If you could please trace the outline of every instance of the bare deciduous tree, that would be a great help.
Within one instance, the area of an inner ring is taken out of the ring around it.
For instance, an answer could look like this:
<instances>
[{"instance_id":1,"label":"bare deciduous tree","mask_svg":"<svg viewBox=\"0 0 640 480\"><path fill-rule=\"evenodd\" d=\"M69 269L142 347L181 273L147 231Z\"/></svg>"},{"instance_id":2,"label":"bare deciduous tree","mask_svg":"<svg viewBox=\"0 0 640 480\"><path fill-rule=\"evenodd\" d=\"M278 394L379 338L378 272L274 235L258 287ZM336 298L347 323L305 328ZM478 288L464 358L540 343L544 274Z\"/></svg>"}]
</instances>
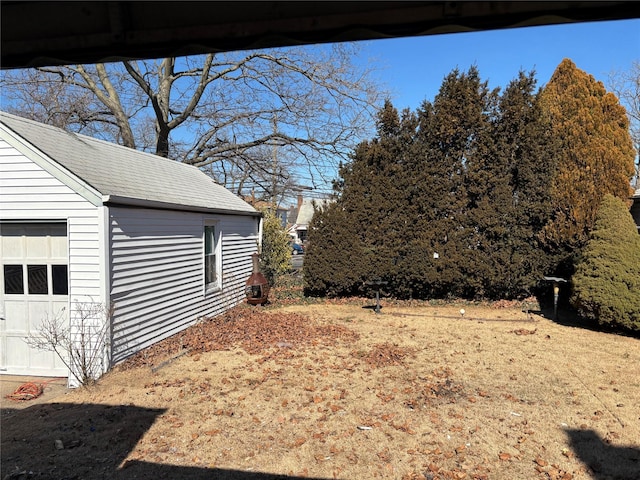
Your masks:
<instances>
[{"instance_id":1,"label":"bare deciduous tree","mask_svg":"<svg viewBox=\"0 0 640 480\"><path fill-rule=\"evenodd\" d=\"M640 60L632 61L630 70L611 72L607 80L607 88L617 96L621 104L625 107L630 123L630 131L636 150L637 159L640 154ZM640 160L637 160L636 170L636 188L640 187L639 171L640 169Z\"/></svg>"},{"instance_id":2,"label":"bare deciduous tree","mask_svg":"<svg viewBox=\"0 0 640 480\"><path fill-rule=\"evenodd\" d=\"M373 82L371 68L356 61L359 47L353 43L336 45L213 54L202 56L88 65L40 68L36 70L4 71L1 79L6 110L75 131L98 136L131 147L149 151L200 167L206 166L216 179L260 185L268 178L278 177L282 183L290 171L264 153L276 148L279 157L293 159L296 169L305 168L304 177L311 182L321 183L331 179L340 160L344 160L357 142L370 132L373 114L385 93Z\"/></svg>"}]
</instances>

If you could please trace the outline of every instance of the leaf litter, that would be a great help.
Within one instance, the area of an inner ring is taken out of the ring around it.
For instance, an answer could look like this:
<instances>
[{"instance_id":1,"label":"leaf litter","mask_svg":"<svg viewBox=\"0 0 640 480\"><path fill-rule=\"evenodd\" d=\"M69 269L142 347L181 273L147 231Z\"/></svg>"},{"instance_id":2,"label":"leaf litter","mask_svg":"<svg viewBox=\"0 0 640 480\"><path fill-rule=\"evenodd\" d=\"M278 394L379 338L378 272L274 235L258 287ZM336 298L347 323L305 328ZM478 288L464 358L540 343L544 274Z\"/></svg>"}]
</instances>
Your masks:
<instances>
[{"instance_id":1,"label":"leaf litter","mask_svg":"<svg viewBox=\"0 0 640 480\"><path fill-rule=\"evenodd\" d=\"M47 478L161 478L168 471L186 478L209 478L217 473L241 477L245 471L306 478L479 479L549 479L630 478L639 450L640 347L637 340L562 326L538 317L534 329L515 331L512 323L450 320L446 307L385 310L380 317L353 305L317 304L264 309L239 307L216 319L207 320L130 358L104 377L95 387L73 391L64 399L72 407L49 406L31 419L26 434L14 412L3 413L3 472L29 471ZM126 407L135 406L162 412L136 442L114 442L130 429ZM492 311L512 319L518 312L465 306L469 316L488 318ZM89 405L102 406L104 414L85 417L80 412ZM108 463L118 445L126 445L117 465ZM29 453L36 446L48 453L39 460ZM56 438L75 448L54 449ZM576 431L586 435L577 442L569 436ZM600 442L584 440L592 433Z\"/></svg>"}]
</instances>

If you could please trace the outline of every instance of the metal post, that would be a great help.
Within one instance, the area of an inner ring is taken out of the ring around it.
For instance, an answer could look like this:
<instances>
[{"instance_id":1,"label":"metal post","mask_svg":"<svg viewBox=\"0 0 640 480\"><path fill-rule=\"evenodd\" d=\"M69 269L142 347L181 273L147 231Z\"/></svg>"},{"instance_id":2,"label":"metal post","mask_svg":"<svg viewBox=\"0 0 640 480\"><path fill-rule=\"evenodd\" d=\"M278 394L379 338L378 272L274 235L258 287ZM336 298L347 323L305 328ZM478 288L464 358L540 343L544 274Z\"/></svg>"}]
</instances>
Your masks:
<instances>
[{"instance_id":1,"label":"metal post","mask_svg":"<svg viewBox=\"0 0 640 480\"><path fill-rule=\"evenodd\" d=\"M379 315L381 311L380 298L380 292L382 285L385 285L389 282L383 281L380 279L376 279L372 281L368 281L364 282L366 286L367 285L375 286L376 288L376 304L374 308L374 312Z\"/></svg>"}]
</instances>

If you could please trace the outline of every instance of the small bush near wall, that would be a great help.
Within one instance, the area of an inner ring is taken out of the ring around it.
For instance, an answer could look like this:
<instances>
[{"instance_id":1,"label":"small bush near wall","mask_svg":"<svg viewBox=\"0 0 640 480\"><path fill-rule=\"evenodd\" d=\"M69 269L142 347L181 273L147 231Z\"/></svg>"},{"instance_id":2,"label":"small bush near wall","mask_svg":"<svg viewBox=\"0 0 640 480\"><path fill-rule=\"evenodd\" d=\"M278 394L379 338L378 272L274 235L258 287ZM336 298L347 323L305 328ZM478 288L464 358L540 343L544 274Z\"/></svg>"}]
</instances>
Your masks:
<instances>
[{"instance_id":1,"label":"small bush near wall","mask_svg":"<svg viewBox=\"0 0 640 480\"><path fill-rule=\"evenodd\" d=\"M291 248L289 245L289 237L286 230L282 225L280 220L270 208L263 210L263 232L262 249L260 257L261 263L261 269L271 286L275 285L279 276L283 275L289 270L291 258Z\"/></svg>"}]
</instances>

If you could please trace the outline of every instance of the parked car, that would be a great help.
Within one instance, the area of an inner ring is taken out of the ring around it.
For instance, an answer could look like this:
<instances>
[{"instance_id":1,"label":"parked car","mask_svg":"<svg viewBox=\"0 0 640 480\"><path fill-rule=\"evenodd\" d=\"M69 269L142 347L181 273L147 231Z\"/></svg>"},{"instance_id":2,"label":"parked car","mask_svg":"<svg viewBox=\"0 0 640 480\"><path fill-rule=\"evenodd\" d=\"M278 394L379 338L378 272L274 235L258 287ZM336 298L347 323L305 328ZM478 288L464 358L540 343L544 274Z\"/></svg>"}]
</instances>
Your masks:
<instances>
[{"instance_id":1,"label":"parked car","mask_svg":"<svg viewBox=\"0 0 640 480\"><path fill-rule=\"evenodd\" d=\"M292 253L293 255L304 254L304 249L302 245L295 243L293 243L291 244L292 248Z\"/></svg>"}]
</instances>

